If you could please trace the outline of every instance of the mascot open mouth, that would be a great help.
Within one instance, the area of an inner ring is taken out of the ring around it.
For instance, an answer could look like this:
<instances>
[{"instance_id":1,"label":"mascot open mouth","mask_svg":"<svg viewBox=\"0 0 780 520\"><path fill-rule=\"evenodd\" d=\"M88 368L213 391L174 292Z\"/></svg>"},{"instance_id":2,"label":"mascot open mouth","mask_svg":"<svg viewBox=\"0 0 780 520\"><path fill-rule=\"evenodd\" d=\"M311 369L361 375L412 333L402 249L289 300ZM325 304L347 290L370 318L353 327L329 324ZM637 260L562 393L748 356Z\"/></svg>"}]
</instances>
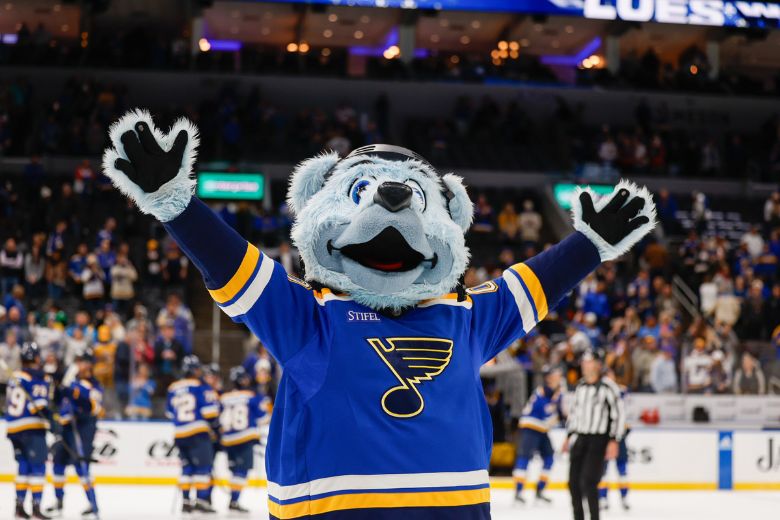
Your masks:
<instances>
[{"instance_id":1,"label":"mascot open mouth","mask_svg":"<svg viewBox=\"0 0 780 520\"><path fill-rule=\"evenodd\" d=\"M384 229L372 239L366 242L346 245L339 249L341 254L365 267L384 272L404 272L413 270L424 262L430 262L432 267L436 266L437 256L434 252L432 259L426 259L424 255L412 248L397 228L390 226ZM329 253L336 249L330 241L328 245Z\"/></svg>"}]
</instances>

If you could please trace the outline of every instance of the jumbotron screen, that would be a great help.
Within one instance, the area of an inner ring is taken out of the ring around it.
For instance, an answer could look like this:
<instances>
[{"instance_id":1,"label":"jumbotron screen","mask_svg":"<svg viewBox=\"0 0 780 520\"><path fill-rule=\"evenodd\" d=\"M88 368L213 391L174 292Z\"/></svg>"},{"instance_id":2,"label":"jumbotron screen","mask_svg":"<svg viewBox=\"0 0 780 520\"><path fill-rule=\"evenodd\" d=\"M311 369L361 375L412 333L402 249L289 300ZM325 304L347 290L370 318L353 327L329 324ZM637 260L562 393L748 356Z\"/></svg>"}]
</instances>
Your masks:
<instances>
[{"instance_id":1,"label":"jumbotron screen","mask_svg":"<svg viewBox=\"0 0 780 520\"><path fill-rule=\"evenodd\" d=\"M721 0L637 0L625 2L616 0L270 0L281 3L296 3L389 8L474 11L489 12L511 12L537 14L579 16L590 19L615 20L713 26L772 28L780 27L780 4L766 2Z\"/></svg>"}]
</instances>

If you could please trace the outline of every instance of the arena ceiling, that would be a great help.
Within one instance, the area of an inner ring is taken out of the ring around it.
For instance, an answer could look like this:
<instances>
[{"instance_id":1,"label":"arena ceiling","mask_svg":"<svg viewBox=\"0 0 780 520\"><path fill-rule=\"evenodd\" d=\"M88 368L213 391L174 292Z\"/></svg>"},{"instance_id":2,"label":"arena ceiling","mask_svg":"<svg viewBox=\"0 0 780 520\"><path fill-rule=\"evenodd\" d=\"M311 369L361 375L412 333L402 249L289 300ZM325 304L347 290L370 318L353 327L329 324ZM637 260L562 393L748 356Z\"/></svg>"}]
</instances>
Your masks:
<instances>
[{"instance_id":1,"label":"arena ceiling","mask_svg":"<svg viewBox=\"0 0 780 520\"><path fill-rule=\"evenodd\" d=\"M776 73L780 68L780 30L758 31L650 23L638 24L567 17L449 11L421 11L294 4L246 1L217 1L203 12L205 34L209 39L236 40L246 44L286 48L287 44L305 42L314 51L325 48L357 46L379 48L387 44L392 33L404 20L415 19L416 47L446 53L488 56L500 41L517 42L518 52L534 55L575 55L597 37L603 38L610 34L619 36L621 52L640 54L652 47L664 61L674 62L680 51L695 43L703 49L709 39L721 43L721 64ZM0 0L0 34L15 33L23 21L32 29L42 22L52 35L67 38L79 38L82 11L70 0ZM131 26L138 23L180 27L194 14L193 6L197 3L187 0L112 0L109 10L96 18L96 23Z\"/></svg>"}]
</instances>

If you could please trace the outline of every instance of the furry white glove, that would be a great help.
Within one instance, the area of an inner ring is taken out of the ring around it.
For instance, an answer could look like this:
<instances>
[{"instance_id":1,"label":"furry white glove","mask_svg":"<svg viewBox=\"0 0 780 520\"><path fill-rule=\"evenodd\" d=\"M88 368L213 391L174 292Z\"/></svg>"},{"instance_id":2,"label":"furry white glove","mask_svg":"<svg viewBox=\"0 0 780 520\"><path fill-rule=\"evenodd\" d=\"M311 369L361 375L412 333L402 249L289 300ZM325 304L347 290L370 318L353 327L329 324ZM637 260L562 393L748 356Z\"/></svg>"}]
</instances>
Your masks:
<instances>
[{"instance_id":1,"label":"furry white glove","mask_svg":"<svg viewBox=\"0 0 780 520\"><path fill-rule=\"evenodd\" d=\"M168 222L184 211L190 202L196 182L192 170L199 142L198 129L186 118L178 119L166 135L156 128L148 111L137 109L128 112L111 126L109 134L113 146L106 149L103 156L103 168L105 175L111 179L115 187L135 202L141 212L152 215L162 222Z\"/></svg>"},{"instance_id":2,"label":"furry white glove","mask_svg":"<svg viewBox=\"0 0 780 520\"><path fill-rule=\"evenodd\" d=\"M621 180L615 187L611 194L599 197L589 188L577 188L576 197L572 205L573 227L584 234L597 248L602 262L618 258L654 229L656 222L656 209L650 193L646 187L639 187L631 181Z\"/></svg>"}]
</instances>

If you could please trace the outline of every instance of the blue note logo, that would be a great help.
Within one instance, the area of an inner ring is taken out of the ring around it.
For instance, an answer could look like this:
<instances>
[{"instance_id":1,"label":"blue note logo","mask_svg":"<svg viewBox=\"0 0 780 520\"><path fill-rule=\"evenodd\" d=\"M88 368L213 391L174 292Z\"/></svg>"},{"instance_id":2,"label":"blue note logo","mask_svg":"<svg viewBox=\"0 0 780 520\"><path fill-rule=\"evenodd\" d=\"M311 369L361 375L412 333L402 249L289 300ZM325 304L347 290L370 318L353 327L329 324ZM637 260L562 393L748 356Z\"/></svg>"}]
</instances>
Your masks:
<instances>
[{"instance_id":1,"label":"blue note logo","mask_svg":"<svg viewBox=\"0 0 780 520\"><path fill-rule=\"evenodd\" d=\"M453 341L448 339L411 337L395 337L393 338L368 338L367 341L398 380L399 384L388 389L382 396L381 405L384 411L389 415L396 418L411 418L417 416L424 410L425 404L424 399L418 387L423 382L431 381L442 373L450 362L453 350Z\"/></svg>"}]
</instances>

